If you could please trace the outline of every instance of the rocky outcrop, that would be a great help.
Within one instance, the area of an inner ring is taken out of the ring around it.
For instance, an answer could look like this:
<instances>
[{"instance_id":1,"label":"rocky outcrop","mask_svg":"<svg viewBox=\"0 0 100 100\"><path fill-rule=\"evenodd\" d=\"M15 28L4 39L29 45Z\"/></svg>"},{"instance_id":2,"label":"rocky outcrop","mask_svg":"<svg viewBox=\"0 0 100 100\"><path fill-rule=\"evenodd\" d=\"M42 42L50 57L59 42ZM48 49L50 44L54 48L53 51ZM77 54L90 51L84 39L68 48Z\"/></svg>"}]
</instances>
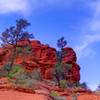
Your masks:
<instances>
[{"instance_id":1,"label":"rocky outcrop","mask_svg":"<svg viewBox=\"0 0 100 100\"><path fill-rule=\"evenodd\" d=\"M63 62L71 65L72 67L70 71L69 69L68 75L69 73L68 77L69 75L68 79L69 81L74 82L75 80L75 82L80 80L80 66L76 63L77 59L76 54L72 48L68 47L64 48L64 50L66 53L63 59Z\"/></svg>"},{"instance_id":2,"label":"rocky outcrop","mask_svg":"<svg viewBox=\"0 0 100 100\"><path fill-rule=\"evenodd\" d=\"M74 98L77 98L79 100L100 100L100 94L93 93L92 91L88 90L86 90L82 88L76 87L78 88L72 88L64 89L60 88L57 86L53 86L51 83L51 81L36 81L35 86L36 84L35 88L31 89L33 88L29 88L23 87L23 88L18 85L14 86L16 85L12 85L14 84L10 82L12 81L7 78L0 78L0 96L1 100L7 100L9 97L9 100L14 100L12 99L17 100L54 100L54 98L55 96L57 99L58 100L74 100ZM50 94L55 93L57 94L57 97L55 94L54 97L52 97L54 96ZM59 98L61 99L58 99Z\"/></svg>"},{"instance_id":3,"label":"rocky outcrop","mask_svg":"<svg viewBox=\"0 0 100 100\"><path fill-rule=\"evenodd\" d=\"M26 45L30 44L32 48L32 50L30 54L20 54L16 57L15 62L15 64L23 64L23 59L24 61L24 66L27 70L31 71L35 68L39 68L42 76L45 79L52 79L52 75L54 68L55 63L56 65L56 49L51 47L47 45L41 44L40 41L36 40L30 41L21 40L23 41L19 41L18 44L19 47L22 47ZM72 48L67 47L63 49L65 50L63 51L66 51L66 55L64 56L63 61L65 63L72 64L72 67L70 71L69 70L69 75L68 79L71 81L79 81L80 79L80 68L78 64L76 63L77 57L76 59L76 54ZM8 62L10 58L9 58L11 54L13 49L12 48L11 46L7 46L9 47L5 47L7 48L5 49L0 48L0 66L2 66L7 62Z\"/></svg>"}]
</instances>

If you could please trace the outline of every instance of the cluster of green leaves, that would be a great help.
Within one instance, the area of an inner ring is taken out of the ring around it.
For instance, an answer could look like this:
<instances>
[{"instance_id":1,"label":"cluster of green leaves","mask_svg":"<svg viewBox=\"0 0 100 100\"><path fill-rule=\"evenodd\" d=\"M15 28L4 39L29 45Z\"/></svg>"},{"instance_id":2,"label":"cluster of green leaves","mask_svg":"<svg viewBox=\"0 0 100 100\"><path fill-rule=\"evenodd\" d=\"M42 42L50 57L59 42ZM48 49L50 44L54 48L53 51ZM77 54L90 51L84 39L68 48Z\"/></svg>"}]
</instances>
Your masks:
<instances>
[{"instance_id":1,"label":"cluster of green leaves","mask_svg":"<svg viewBox=\"0 0 100 100\"><path fill-rule=\"evenodd\" d=\"M34 72L26 72L26 71L19 74L15 76L15 80L13 80L13 84L14 82L15 87L25 88L26 89L30 89L34 91L35 88L36 90L37 86L36 85L39 80L40 82L41 78L40 73L37 73L39 72L35 70ZM39 75L38 76L38 74L39 74Z\"/></svg>"},{"instance_id":2,"label":"cluster of green leaves","mask_svg":"<svg viewBox=\"0 0 100 100\"><path fill-rule=\"evenodd\" d=\"M58 92L54 91L51 91L50 95L54 100L58 100L59 95Z\"/></svg>"},{"instance_id":3,"label":"cluster of green leaves","mask_svg":"<svg viewBox=\"0 0 100 100\"><path fill-rule=\"evenodd\" d=\"M7 64L4 64L3 68L2 66L3 70L4 70L9 72L11 69L10 63L12 62L8 62Z\"/></svg>"},{"instance_id":4,"label":"cluster of green leaves","mask_svg":"<svg viewBox=\"0 0 100 100\"><path fill-rule=\"evenodd\" d=\"M67 81L65 80L60 80L60 86L62 89L66 89L67 87Z\"/></svg>"},{"instance_id":5,"label":"cluster of green leaves","mask_svg":"<svg viewBox=\"0 0 100 100\"><path fill-rule=\"evenodd\" d=\"M51 91L50 95L53 99L54 100L66 100L66 97L62 96L60 96L58 92L54 91Z\"/></svg>"},{"instance_id":6,"label":"cluster of green leaves","mask_svg":"<svg viewBox=\"0 0 100 100\"><path fill-rule=\"evenodd\" d=\"M12 69L9 65L9 64L10 63L6 64L0 69L0 77L4 77L13 78L20 73L24 71L24 69L19 65L13 65Z\"/></svg>"},{"instance_id":7,"label":"cluster of green leaves","mask_svg":"<svg viewBox=\"0 0 100 100\"><path fill-rule=\"evenodd\" d=\"M13 78L17 75L23 72L24 70L21 66L17 65L15 65L12 67L12 71L11 69L10 71L7 75L8 78Z\"/></svg>"},{"instance_id":8,"label":"cluster of green leaves","mask_svg":"<svg viewBox=\"0 0 100 100\"><path fill-rule=\"evenodd\" d=\"M29 89L33 89L34 85L35 82L36 84L36 80L32 79L30 75L31 74L27 72L23 72L15 76L15 80L13 80L14 85L17 87L25 88Z\"/></svg>"},{"instance_id":9,"label":"cluster of green leaves","mask_svg":"<svg viewBox=\"0 0 100 100\"><path fill-rule=\"evenodd\" d=\"M16 50L17 48L16 52L17 50L17 54L22 54L23 50L22 51L22 47L17 47Z\"/></svg>"},{"instance_id":10,"label":"cluster of green leaves","mask_svg":"<svg viewBox=\"0 0 100 100\"><path fill-rule=\"evenodd\" d=\"M34 34L31 34L24 30L31 24L25 19L20 19L16 21L16 25L14 26L10 26L12 27L8 28L3 32L2 33L0 38L1 38L3 45L7 44L16 45L19 40L23 39L27 39L34 38L33 35Z\"/></svg>"},{"instance_id":11,"label":"cluster of green leaves","mask_svg":"<svg viewBox=\"0 0 100 100\"><path fill-rule=\"evenodd\" d=\"M65 63L67 64L64 65L68 71L72 69L72 64Z\"/></svg>"},{"instance_id":12,"label":"cluster of green leaves","mask_svg":"<svg viewBox=\"0 0 100 100\"><path fill-rule=\"evenodd\" d=\"M51 97L55 97L59 96L58 92L55 91L51 91L50 95Z\"/></svg>"}]
</instances>

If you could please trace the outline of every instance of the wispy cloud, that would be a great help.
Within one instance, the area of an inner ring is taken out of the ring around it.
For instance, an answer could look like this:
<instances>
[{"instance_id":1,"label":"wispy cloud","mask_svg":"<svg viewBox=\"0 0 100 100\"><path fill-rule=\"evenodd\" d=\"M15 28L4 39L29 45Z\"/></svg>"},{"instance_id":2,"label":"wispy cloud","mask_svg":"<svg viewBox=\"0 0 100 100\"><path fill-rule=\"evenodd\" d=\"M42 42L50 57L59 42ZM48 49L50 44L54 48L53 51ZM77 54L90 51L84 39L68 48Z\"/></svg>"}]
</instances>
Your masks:
<instances>
[{"instance_id":1,"label":"wispy cloud","mask_svg":"<svg viewBox=\"0 0 100 100\"><path fill-rule=\"evenodd\" d=\"M88 87L93 91L95 91L97 88L99 84L100 83L91 83L93 84L88 84Z\"/></svg>"},{"instance_id":2,"label":"wispy cloud","mask_svg":"<svg viewBox=\"0 0 100 100\"><path fill-rule=\"evenodd\" d=\"M93 35L85 35L82 41L83 41L80 45L76 46L75 49L78 55L78 59L79 59L83 56L87 57L88 56L91 54L92 55L96 54L95 53L93 49L91 49L91 45L97 42L100 42L100 34L95 34Z\"/></svg>"},{"instance_id":3,"label":"wispy cloud","mask_svg":"<svg viewBox=\"0 0 100 100\"><path fill-rule=\"evenodd\" d=\"M87 30L94 31L92 32L100 34L100 0L96 0L95 2L91 2L90 6L92 10L93 14L92 12L92 17L89 23L88 24L89 28L88 26L89 29Z\"/></svg>"},{"instance_id":4,"label":"wispy cloud","mask_svg":"<svg viewBox=\"0 0 100 100\"><path fill-rule=\"evenodd\" d=\"M29 11L29 4L28 0L24 0L24 3L23 0L0 0L0 14L5 14L14 12L13 13L17 12L15 13L25 13L28 9Z\"/></svg>"},{"instance_id":5,"label":"wispy cloud","mask_svg":"<svg viewBox=\"0 0 100 100\"><path fill-rule=\"evenodd\" d=\"M72 4L74 4L72 3L76 1L75 0L71 0L71 2L66 0L0 0L0 14L5 14L14 12L12 13L19 13L26 14L30 12L34 13L32 12L36 10L39 9L37 10L44 9L45 10L50 7L66 7L66 8L70 6Z\"/></svg>"},{"instance_id":6,"label":"wispy cloud","mask_svg":"<svg viewBox=\"0 0 100 100\"><path fill-rule=\"evenodd\" d=\"M80 44L78 44L75 48L76 51L78 56L78 59L80 59L80 58L85 56L86 57L91 56L89 55L94 55L96 53L93 49L92 47L91 49L92 44L99 42L100 42L100 1L98 0L94 1L96 0L91 1L93 0L89 0L89 1L88 5L90 9L91 8L92 13L90 18L89 21L87 17L86 21L85 26L84 24L81 28L82 31L80 31L85 33L82 35L81 41L80 39Z\"/></svg>"}]
</instances>

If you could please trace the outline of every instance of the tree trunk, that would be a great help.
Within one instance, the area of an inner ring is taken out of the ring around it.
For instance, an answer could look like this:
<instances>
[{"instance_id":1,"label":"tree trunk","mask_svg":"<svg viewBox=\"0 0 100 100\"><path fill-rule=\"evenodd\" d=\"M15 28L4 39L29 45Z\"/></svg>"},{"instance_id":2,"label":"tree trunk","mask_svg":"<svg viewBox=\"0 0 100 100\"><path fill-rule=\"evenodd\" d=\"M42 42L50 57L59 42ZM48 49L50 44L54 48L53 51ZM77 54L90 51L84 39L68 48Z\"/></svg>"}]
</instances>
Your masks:
<instances>
[{"instance_id":1,"label":"tree trunk","mask_svg":"<svg viewBox=\"0 0 100 100\"><path fill-rule=\"evenodd\" d=\"M14 46L13 50L12 54L13 53L11 57L10 64L11 70L14 63L14 61L16 57L16 46L15 48Z\"/></svg>"}]
</instances>

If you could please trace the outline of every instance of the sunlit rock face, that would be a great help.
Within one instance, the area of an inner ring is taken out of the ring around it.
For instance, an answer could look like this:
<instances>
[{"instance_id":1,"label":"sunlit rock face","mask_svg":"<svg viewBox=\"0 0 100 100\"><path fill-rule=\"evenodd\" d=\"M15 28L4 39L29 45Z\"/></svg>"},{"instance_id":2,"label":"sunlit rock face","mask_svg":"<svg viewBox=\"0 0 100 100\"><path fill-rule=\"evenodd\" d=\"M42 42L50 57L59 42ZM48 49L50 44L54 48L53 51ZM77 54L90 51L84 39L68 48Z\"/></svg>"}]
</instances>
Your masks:
<instances>
[{"instance_id":1,"label":"sunlit rock face","mask_svg":"<svg viewBox=\"0 0 100 100\"><path fill-rule=\"evenodd\" d=\"M48 80L52 79L52 74L54 70L55 65L57 61L56 60L56 49L49 46L50 45L45 45L40 42L41 41L35 40L29 41L23 40L21 41L19 41L18 44L19 47L24 47L22 46L29 45L29 43L32 48L31 53L27 54L21 54L17 55L15 60L14 63L17 64L23 64L25 68L26 69L30 71L31 71L35 68L39 68L42 76L45 79L50 79ZM70 81L79 81L80 79L80 68L78 64L76 63L77 57L76 59L76 54L72 48L67 47L63 49L65 50L63 51L66 51L66 53L63 59L63 62L66 63L71 64L72 66L71 70L69 72L69 77L66 78ZM10 57L11 59L11 55L13 52L13 48L11 46L7 46L5 49L1 48L0 49L0 66L2 66L6 63L9 62ZM24 60L24 65L23 63ZM23 50L24 52L24 49Z\"/></svg>"}]
</instances>

